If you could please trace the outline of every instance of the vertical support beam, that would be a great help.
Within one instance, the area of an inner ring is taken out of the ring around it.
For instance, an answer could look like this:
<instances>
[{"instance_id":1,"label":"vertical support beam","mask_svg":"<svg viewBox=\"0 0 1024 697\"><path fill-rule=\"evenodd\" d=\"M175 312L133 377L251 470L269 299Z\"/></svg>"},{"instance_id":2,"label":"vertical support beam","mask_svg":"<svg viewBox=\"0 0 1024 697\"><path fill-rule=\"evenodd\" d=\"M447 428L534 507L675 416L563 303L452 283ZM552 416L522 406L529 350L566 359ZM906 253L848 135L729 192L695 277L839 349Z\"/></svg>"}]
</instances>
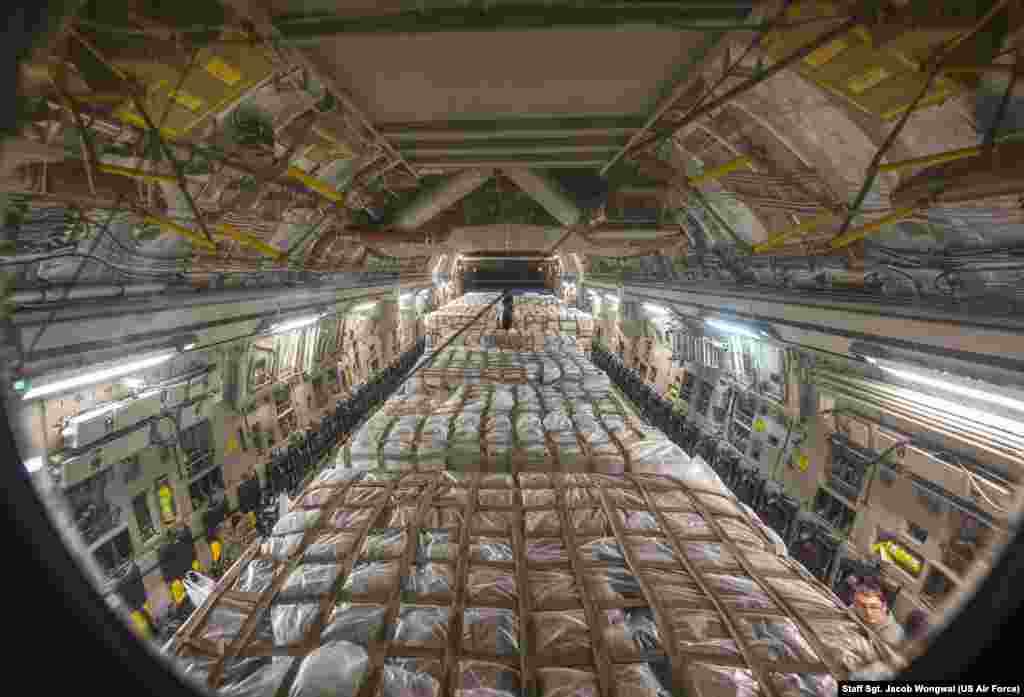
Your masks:
<instances>
[{"instance_id":1,"label":"vertical support beam","mask_svg":"<svg viewBox=\"0 0 1024 697\"><path fill-rule=\"evenodd\" d=\"M1020 72L1021 60L1019 50L1015 57L1015 64L1006 89L997 108L996 114L991 127L985 135L984 142L984 147L990 153L996 141L997 134L1003 121L1017 82Z\"/></svg>"}]
</instances>

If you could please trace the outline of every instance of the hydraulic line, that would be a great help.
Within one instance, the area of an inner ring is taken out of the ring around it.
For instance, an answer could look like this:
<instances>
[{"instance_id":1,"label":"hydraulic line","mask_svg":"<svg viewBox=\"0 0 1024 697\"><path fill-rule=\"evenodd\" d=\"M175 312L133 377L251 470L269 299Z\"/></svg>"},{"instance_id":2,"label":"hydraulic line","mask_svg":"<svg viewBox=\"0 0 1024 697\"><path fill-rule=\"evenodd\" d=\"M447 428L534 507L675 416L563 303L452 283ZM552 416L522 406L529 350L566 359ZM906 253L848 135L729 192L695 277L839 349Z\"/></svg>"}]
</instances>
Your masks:
<instances>
[{"instance_id":1,"label":"hydraulic line","mask_svg":"<svg viewBox=\"0 0 1024 697\"><path fill-rule=\"evenodd\" d=\"M60 308L56 308L50 312L40 329L37 333L27 351L19 352L19 364L23 365L27 360L31 358L36 346L52 323L56 318ZM85 264L79 264L74 273L69 285L73 286L80 276L85 267ZM97 235L90 248L89 253L93 252L101 239L101 235ZM108 218L102 230L108 229L115 216L114 212ZM118 203L122 200L119 196Z\"/></svg>"},{"instance_id":2,"label":"hydraulic line","mask_svg":"<svg viewBox=\"0 0 1024 697\"><path fill-rule=\"evenodd\" d=\"M97 262L129 277L134 276L147 278L160 277L166 277L174 275L179 275L183 272L174 273L170 272L149 272L126 269L94 255L76 252L70 252L50 255L32 255L32 259L26 260L0 261L0 267L24 265L64 258L79 258Z\"/></svg>"}]
</instances>

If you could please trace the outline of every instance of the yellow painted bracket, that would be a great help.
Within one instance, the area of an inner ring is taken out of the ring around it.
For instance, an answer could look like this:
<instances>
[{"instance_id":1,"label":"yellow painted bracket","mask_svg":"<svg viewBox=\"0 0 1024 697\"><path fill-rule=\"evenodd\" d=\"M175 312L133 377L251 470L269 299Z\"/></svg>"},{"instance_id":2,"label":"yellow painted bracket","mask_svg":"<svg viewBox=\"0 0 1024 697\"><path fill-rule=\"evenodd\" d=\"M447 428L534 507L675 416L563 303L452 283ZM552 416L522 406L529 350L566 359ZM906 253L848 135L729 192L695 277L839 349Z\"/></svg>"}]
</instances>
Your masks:
<instances>
[{"instance_id":1,"label":"yellow painted bracket","mask_svg":"<svg viewBox=\"0 0 1024 697\"><path fill-rule=\"evenodd\" d=\"M195 245L212 251L216 251L216 246L208 240L201 234L167 219L155 216L146 216L144 219L145 222L159 225L165 229L189 240Z\"/></svg>"},{"instance_id":2,"label":"yellow painted bracket","mask_svg":"<svg viewBox=\"0 0 1024 697\"><path fill-rule=\"evenodd\" d=\"M279 261L285 260L287 256L284 252L266 243L262 240L239 229L229 224L221 223L216 226L219 232L243 245L254 249Z\"/></svg>"},{"instance_id":3,"label":"yellow painted bracket","mask_svg":"<svg viewBox=\"0 0 1024 697\"><path fill-rule=\"evenodd\" d=\"M169 175L163 175L150 173L137 169L105 164L100 164L97 169L101 172L141 179L145 181L160 182L177 183L176 177Z\"/></svg>"},{"instance_id":4,"label":"yellow painted bracket","mask_svg":"<svg viewBox=\"0 0 1024 697\"><path fill-rule=\"evenodd\" d=\"M289 167L287 171L287 175L299 181L312 190L334 202L340 203L344 203L344 196L324 183L310 176L300 169L293 167Z\"/></svg>"},{"instance_id":5,"label":"yellow painted bracket","mask_svg":"<svg viewBox=\"0 0 1024 697\"><path fill-rule=\"evenodd\" d=\"M834 249L842 248L867 236L872 233L889 224L896 222L913 214L918 209L915 207L909 207L897 210L893 213L867 225L851 230L831 241L830 246Z\"/></svg>"},{"instance_id":6,"label":"yellow painted bracket","mask_svg":"<svg viewBox=\"0 0 1024 697\"><path fill-rule=\"evenodd\" d=\"M772 250L780 246L789 238L799 234L813 230L822 224L829 221L835 217L833 213L829 212L816 217L784 232L774 235L764 242L754 247L754 253L762 253L766 251Z\"/></svg>"},{"instance_id":7,"label":"yellow painted bracket","mask_svg":"<svg viewBox=\"0 0 1024 697\"><path fill-rule=\"evenodd\" d=\"M912 167L923 167L976 156L981 154L982 149L979 147L969 147L945 152L933 155L899 161L882 165L878 168L880 172L893 172Z\"/></svg>"},{"instance_id":8,"label":"yellow painted bracket","mask_svg":"<svg viewBox=\"0 0 1024 697\"><path fill-rule=\"evenodd\" d=\"M715 180L729 173L738 169L752 164L751 158L746 156L741 156L718 167L693 178L687 179L690 185L698 185L707 181Z\"/></svg>"}]
</instances>

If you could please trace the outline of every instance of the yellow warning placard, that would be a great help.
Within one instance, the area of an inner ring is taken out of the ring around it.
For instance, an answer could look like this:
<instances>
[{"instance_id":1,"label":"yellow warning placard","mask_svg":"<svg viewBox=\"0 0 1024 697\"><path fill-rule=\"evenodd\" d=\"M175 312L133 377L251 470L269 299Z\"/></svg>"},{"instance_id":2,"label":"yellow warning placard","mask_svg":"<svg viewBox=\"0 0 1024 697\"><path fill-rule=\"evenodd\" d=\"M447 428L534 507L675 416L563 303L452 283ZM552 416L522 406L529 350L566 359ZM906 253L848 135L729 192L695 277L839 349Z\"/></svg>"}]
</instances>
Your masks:
<instances>
[{"instance_id":1,"label":"yellow warning placard","mask_svg":"<svg viewBox=\"0 0 1024 697\"><path fill-rule=\"evenodd\" d=\"M231 435L228 440L225 449L225 455L231 455L237 453L240 449L239 444L237 438L233 435Z\"/></svg>"},{"instance_id":2,"label":"yellow warning placard","mask_svg":"<svg viewBox=\"0 0 1024 697\"><path fill-rule=\"evenodd\" d=\"M807 471L809 464L809 459L806 455L802 454L798 456L797 461L798 468L802 471Z\"/></svg>"},{"instance_id":3,"label":"yellow warning placard","mask_svg":"<svg viewBox=\"0 0 1024 697\"><path fill-rule=\"evenodd\" d=\"M757 418L753 425L755 431L760 433L766 431L766 422L761 418Z\"/></svg>"}]
</instances>

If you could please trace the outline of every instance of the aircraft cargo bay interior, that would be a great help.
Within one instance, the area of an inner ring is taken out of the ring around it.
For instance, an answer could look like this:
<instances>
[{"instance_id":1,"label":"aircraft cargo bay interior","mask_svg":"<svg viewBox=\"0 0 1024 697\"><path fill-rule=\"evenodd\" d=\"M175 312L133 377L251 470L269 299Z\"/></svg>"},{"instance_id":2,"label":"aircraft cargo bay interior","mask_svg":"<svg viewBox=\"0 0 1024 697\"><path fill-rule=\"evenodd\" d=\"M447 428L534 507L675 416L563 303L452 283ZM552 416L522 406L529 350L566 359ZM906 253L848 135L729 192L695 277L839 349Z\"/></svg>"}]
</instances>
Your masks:
<instances>
[{"instance_id":1,"label":"aircraft cargo bay interior","mask_svg":"<svg viewBox=\"0 0 1024 697\"><path fill-rule=\"evenodd\" d=\"M17 127L0 136L0 362L6 420L17 454L6 467L31 488L11 509L45 513L46 534L75 560L64 572L39 540L41 564L90 596L181 688L231 697L768 697L836 697L840 682L918 675L1018 540L1024 460L1024 86L1022 2L758 0L346 2L85 0L57 14L18 64Z\"/></svg>"}]
</instances>

